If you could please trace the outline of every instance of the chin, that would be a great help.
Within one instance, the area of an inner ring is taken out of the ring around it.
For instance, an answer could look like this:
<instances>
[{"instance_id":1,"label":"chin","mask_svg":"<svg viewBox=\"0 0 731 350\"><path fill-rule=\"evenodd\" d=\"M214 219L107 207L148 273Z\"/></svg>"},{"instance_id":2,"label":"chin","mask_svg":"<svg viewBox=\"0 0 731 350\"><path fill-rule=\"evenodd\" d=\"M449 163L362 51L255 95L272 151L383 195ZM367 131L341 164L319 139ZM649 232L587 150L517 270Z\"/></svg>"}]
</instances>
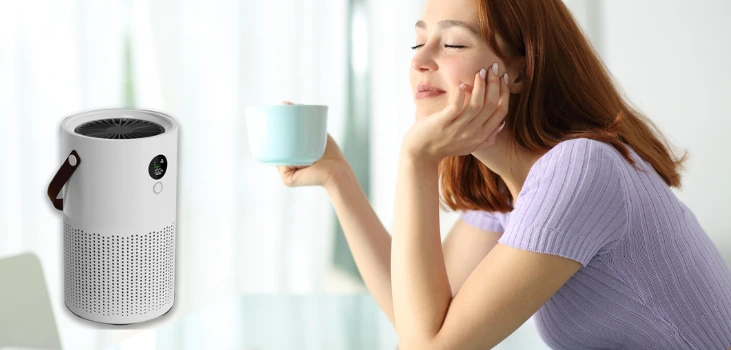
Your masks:
<instances>
[{"instance_id":1,"label":"chin","mask_svg":"<svg viewBox=\"0 0 731 350\"><path fill-rule=\"evenodd\" d=\"M426 111L422 109L417 108L415 116L415 119L418 121L426 118L430 115L434 113L435 112L430 111Z\"/></svg>"},{"instance_id":2,"label":"chin","mask_svg":"<svg viewBox=\"0 0 731 350\"><path fill-rule=\"evenodd\" d=\"M419 120L435 113L444 109L446 105L443 103L439 104L431 102L426 103L422 100L415 100L416 111L415 116L416 114L416 120Z\"/></svg>"}]
</instances>

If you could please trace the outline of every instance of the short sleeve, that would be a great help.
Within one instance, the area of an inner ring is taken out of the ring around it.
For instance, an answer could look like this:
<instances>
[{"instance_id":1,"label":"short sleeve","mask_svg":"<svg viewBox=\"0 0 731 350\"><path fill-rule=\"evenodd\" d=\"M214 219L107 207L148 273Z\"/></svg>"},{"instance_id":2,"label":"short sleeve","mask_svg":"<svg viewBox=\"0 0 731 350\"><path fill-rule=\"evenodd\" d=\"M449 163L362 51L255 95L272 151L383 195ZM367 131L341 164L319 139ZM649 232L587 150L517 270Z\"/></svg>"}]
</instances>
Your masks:
<instances>
[{"instance_id":1,"label":"short sleeve","mask_svg":"<svg viewBox=\"0 0 731 350\"><path fill-rule=\"evenodd\" d=\"M518 196L517 205L512 212L510 222L498 243L521 249L563 256L577 261L586 266L593 257L610 248L625 234L629 222L622 175L618 160L609 145L595 140L581 138L561 142L540 158L531 169Z\"/></svg>"},{"instance_id":2,"label":"short sleeve","mask_svg":"<svg viewBox=\"0 0 731 350\"><path fill-rule=\"evenodd\" d=\"M504 231L504 228L498 217L498 215L494 213L485 211L474 211L468 210L461 214L460 217L463 221L472 226L482 230L501 233Z\"/></svg>"}]
</instances>

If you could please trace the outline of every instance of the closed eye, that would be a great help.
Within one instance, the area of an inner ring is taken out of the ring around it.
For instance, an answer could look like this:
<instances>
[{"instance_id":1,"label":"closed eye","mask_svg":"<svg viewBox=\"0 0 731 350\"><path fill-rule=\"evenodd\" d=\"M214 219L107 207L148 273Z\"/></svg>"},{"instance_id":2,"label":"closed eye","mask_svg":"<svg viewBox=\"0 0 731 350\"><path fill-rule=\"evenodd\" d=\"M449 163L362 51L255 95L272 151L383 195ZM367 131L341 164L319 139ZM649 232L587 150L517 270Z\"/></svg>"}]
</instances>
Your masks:
<instances>
[{"instance_id":1,"label":"closed eye","mask_svg":"<svg viewBox=\"0 0 731 350\"><path fill-rule=\"evenodd\" d=\"M462 49L466 47L467 46L457 45L451 45L445 44L444 47L447 48ZM413 50L415 50L425 45L423 44L419 44L421 45L417 45L410 48Z\"/></svg>"}]
</instances>

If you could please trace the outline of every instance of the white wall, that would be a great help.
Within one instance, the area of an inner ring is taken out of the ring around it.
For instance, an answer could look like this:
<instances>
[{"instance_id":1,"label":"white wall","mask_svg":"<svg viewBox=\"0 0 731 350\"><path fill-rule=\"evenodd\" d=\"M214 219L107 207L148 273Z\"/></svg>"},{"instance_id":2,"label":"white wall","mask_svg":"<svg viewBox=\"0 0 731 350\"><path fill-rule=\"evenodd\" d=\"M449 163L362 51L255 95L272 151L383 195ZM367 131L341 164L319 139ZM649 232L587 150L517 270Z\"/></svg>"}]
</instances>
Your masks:
<instances>
[{"instance_id":1,"label":"white wall","mask_svg":"<svg viewBox=\"0 0 731 350\"><path fill-rule=\"evenodd\" d=\"M414 121L415 109L412 102L411 91L408 78L410 62L413 52L409 47L414 45L414 24L421 16L426 0L411 0L394 2L387 0L371 0L369 4L371 31L371 134L371 202L388 231L392 223L397 157L403 135Z\"/></svg>"},{"instance_id":2,"label":"white wall","mask_svg":"<svg viewBox=\"0 0 731 350\"><path fill-rule=\"evenodd\" d=\"M612 0L601 2L602 46L606 63L631 100L657 124L676 147L688 150L690 155L684 172L682 191L673 191L695 214L702 226L720 249L727 263L731 265L731 222L728 218L731 213L731 189L728 185L731 155L731 63L731 20L731 2L719 0L689 1Z\"/></svg>"}]
</instances>

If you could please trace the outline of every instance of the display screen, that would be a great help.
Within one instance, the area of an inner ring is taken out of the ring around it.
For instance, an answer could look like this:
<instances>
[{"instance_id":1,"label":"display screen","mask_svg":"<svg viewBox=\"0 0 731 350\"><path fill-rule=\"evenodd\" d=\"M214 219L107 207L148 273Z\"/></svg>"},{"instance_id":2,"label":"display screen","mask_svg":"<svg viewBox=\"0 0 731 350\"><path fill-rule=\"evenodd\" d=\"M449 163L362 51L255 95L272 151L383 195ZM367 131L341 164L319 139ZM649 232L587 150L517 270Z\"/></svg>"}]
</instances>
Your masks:
<instances>
[{"instance_id":1,"label":"display screen","mask_svg":"<svg viewBox=\"0 0 731 350\"><path fill-rule=\"evenodd\" d=\"M152 178L157 180L163 177L166 171L168 162L164 155L159 155L154 157L150 163L148 169L149 174Z\"/></svg>"}]
</instances>

